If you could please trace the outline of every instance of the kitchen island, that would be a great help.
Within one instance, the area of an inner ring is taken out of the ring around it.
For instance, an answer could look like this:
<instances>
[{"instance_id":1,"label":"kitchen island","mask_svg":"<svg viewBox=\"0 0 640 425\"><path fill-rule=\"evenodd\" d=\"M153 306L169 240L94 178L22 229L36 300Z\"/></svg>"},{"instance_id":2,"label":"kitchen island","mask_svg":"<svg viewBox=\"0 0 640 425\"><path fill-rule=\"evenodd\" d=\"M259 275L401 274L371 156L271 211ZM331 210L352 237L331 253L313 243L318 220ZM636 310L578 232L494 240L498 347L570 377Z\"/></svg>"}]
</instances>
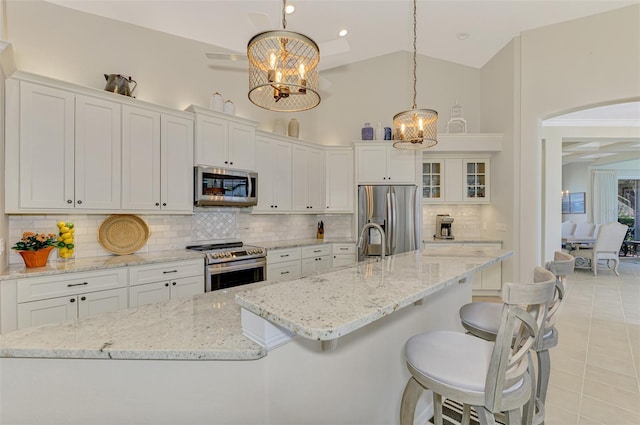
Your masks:
<instances>
[{"instance_id":1,"label":"kitchen island","mask_svg":"<svg viewBox=\"0 0 640 425\"><path fill-rule=\"evenodd\" d=\"M174 423L396 423L401 393L408 376L402 356L403 343L414 333L437 329L460 329L456 310L471 299L470 276L479 270L508 258L511 252L487 248L451 249L445 248L400 254L377 262L373 259L321 275L283 283L263 282L227 291L203 294L186 301L178 300L81 320L23 330L3 335L0 340L0 423ZM287 337L267 348L248 339L239 320L243 310ZM324 351L322 341L336 341L340 343ZM218 361L190 361L198 358Z\"/></svg>"}]
</instances>

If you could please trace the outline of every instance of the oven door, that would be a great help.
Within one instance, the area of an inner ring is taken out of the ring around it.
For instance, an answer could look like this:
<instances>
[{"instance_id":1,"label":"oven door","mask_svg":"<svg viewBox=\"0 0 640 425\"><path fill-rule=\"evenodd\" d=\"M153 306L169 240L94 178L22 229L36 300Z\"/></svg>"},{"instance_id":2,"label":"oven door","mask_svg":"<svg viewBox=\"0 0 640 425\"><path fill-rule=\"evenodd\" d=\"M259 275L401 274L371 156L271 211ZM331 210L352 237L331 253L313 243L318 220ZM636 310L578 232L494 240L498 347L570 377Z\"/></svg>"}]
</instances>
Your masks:
<instances>
[{"instance_id":1,"label":"oven door","mask_svg":"<svg viewBox=\"0 0 640 425\"><path fill-rule=\"evenodd\" d=\"M261 258L257 259L241 260L225 263L208 265L207 270L207 275L205 287L205 292L213 291L263 281L265 278L266 262L266 258Z\"/></svg>"}]
</instances>

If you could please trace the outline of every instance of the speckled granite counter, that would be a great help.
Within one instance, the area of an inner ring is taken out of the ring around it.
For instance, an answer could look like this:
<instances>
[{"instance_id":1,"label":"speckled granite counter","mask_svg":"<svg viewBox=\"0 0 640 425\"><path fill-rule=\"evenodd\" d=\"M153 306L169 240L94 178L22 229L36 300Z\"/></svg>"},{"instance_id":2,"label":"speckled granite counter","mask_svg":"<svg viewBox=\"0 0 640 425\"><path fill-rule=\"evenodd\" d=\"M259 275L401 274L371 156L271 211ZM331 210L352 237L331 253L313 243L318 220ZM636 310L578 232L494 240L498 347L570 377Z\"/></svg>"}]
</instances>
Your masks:
<instances>
[{"instance_id":1,"label":"speckled granite counter","mask_svg":"<svg viewBox=\"0 0 640 425\"><path fill-rule=\"evenodd\" d=\"M242 334L240 319L240 308L234 301L235 294L246 287L206 293L190 298L177 299L77 320L24 329L0 335L0 357L115 359L176 360L247 360L260 358L267 354L265 349ZM260 286L268 283L262 282L252 285Z\"/></svg>"},{"instance_id":2,"label":"speckled granite counter","mask_svg":"<svg viewBox=\"0 0 640 425\"><path fill-rule=\"evenodd\" d=\"M287 240L273 241L252 243L252 245L260 246L269 250L291 248L314 245L322 244L341 243L351 243L355 244L356 240L349 238L338 238L324 239L308 238L310 239Z\"/></svg>"},{"instance_id":3,"label":"speckled granite counter","mask_svg":"<svg viewBox=\"0 0 640 425\"><path fill-rule=\"evenodd\" d=\"M164 251L152 253L145 253L117 256L105 256L75 259L70 261L50 262L44 267L32 268L27 268L21 264L11 265L0 273L0 281L28 277L32 277L65 273L86 271L133 266L137 265L204 258L202 253L184 250L177 250L175 251Z\"/></svg>"},{"instance_id":4,"label":"speckled granite counter","mask_svg":"<svg viewBox=\"0 0 640 425\"><path fill-rule=\"evenodd\" d=\"M331 340L347 334L459 281L467 275L511 256L513 252L489 248L443 248L399 254L378 262L373 259L327 273L287 282L263 282L199 295L192 298L174 300L77 320L14 331L0 336L0 357L119 359L238 360L256 359L267 355L264 348L243 335L240 317L242 307L274 323L310 339ZM124 257L116 257L128 264Z\"/></svg>"},{"instance_id":5,"label":"speckled granite counter","mask_svg":"<svg viewBox=\"0 0 640 425\"><path fill-rule=\"evenodd\" d=\"M510 257L513 252L492 248L456 247L409 252L388 257L383 261L367 260L339 270L242 292L236 296L236 300L243 308L260 317L308 339L321 340L331 340L341 337L421 299L464 278L468 275Z\"/></svg>"}]
</instances>

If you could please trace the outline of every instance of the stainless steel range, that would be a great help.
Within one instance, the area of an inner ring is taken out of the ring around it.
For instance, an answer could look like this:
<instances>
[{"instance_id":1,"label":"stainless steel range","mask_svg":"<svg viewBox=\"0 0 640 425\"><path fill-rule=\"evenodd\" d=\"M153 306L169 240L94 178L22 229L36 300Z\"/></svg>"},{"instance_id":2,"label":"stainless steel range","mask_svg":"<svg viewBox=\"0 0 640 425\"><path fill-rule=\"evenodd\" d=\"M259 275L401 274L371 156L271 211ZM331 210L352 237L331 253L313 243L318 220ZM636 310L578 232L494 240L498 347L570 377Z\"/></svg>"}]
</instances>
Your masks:
<instances>
[{"instance_id":1,"label":"stainless steel range","mask_svg":"<svg viewBox=\"0 0 640 425\"><path fill-rule=\"evenodd\" d=\"M227 242L223 243L186 246L186 249L206 253L206 275L205 292L233 287L265 280L266 274L266 249L255 246L245 245L241 242Z\"/></svg>"}]
</instances>

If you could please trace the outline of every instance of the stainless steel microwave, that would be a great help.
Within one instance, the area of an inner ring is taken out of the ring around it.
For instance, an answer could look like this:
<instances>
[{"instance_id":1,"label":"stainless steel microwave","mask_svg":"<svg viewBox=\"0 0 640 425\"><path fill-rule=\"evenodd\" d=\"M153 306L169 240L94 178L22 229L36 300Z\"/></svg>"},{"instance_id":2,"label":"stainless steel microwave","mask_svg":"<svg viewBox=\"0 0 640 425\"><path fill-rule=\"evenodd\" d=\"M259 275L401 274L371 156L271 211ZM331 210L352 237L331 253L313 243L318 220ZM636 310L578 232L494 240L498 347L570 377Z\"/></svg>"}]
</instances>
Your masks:
<instances>
[{"instance_id":1,"label":"stainless steel microwave","mask_svg":"<svg viewBox=\"0 0 640 425\"><path fill-rule=\"evenodd\" d=\"M203 166L196 166L194 169L194 189L195 195L194 202L195 206L238 206L245 207L257 205L258 198L257 193L257 183L258 173L251 171Z\"/></svg>"}]
</instances>

